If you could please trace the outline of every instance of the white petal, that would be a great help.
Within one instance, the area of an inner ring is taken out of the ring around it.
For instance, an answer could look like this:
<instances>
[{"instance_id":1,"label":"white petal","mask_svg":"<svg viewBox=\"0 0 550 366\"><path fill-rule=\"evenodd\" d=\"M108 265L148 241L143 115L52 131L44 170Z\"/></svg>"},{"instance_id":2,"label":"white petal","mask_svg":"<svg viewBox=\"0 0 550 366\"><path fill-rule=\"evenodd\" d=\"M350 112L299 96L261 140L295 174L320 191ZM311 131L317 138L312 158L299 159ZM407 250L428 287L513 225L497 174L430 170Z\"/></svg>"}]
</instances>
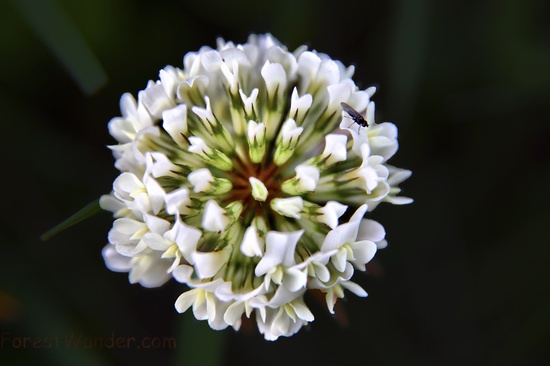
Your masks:
<instances>
[{"instance_id":1,"label":"white petal","mask_svg":"<svg viewBox=\"0 0 550 366\"><path fill-rule=\"evenodd\" d=\"M209 188L213 180L213 176L208 168L202 168L191 172L187 177L189 181L194 188L194 193L203 192Z\"/></svg>"},{"instance_id":2,"label":"white petal","mask_svg":"<svg viewBox=\"0 0 550 366\"><path fill-rule=\"evenodd\" d=\"M287 142L291 140L292 139L297 139L301 134L303 130L303 128L301 127L297 127L296 123L294 119L291 118L289 119L283 123L281 131L282 131L282 138L283 142Z\"/></svg>"},{"instance_id":3,"label":"white petal","mask_svg":"<svg viewBox=\"0 0 550 366\"><path fill-rule=\"evenodd\" d=\"M306 51L301 54L298 59L298 74L302 76L305 80L309 81L315 77L319 69L321 63L321 59L317 55L310 51Z\"/></svg>"},{"instance_id":4,"label":"white petal","mask_svg":"<svg viewBox=\"0 0 550 366\"><path fill-rule=\"evenodd\" d=\"M347 258L347 254L346 250L340 250L335 254L337 255L332 256L331 261L331 262L334 266L339 272L343 272L346 268Z\"/></svg>"},{"instance_id":5,"label":"white petal","mask_svg":"<svg viewBox=\"0 0 550 366\"><path fill-rule=\"evenodd\" d=\"M358 231L357 240L369 240L375 242L375 243L384 240L386 234L383 226L377 222L373 220L367 219L362 219Z\"/></svg>"},{"instance_id":6,"label":"white petal","mask_svg":"<svg viewBox=\"0 0 550 366\"><path fill-rule=\"evenodd\" d=\"M223 62L222 58L218 51L212 50L204 52L200 55L202 66L209 72L214 72L218 70Z\"/></svg>"},{"instance_id":7,"label":"white petal","mask_svg":"<svg viewBox=\"0 0 550 366\"><path fill-rule=\"evenodd\" d=\"M235 302L227 308L226 312L224 314L224 321L231 325L234 327L236 326L234 325L241 321L241 318L244 312L245 308L244 302Z\"/></svg>"},{"instance_id":8,"label":"white petal","mask_svg":"<svg viewBox=\"0 0 550 366\"><path fill-rule=\"evenodd\" d=\"M166 251L172 244L168 241L162 236L156 233L148 233L143 236L143 237L142 241L150 248L157 251Z\"/></svg>"},{"instance_id":9,"label":"white petal","mask_svg":"<svg viewBox=\"0 0 550 366\"><path fill-rule=\"evenodd\" d=\"M412 198L400 196L395 197L389 196L387 196L383 199L386 201L393 204L398 205L403 205L412 203L414 201Z\"/></svg>"},{"instance_id":10,"label":"white petal","mask_svg":"<svg viewBox=\"0 0 550 366\"><path fill-rule=\"evenodd\" d=\"M172 274L173 276L178 282L183 283L188 283L191 279L192 275L194 271L193 267L186 265L179 265L173 270Z\"/></svg>"},{"instance_id":11,"label":"white petal","mask_svg":"<svg viewBox=\"0 0 550 366\"><path fill-rule=\"evenodd\" d=\"M288 52L285 48L278 46L269 47L266 51L265 57L272 62L277 62L281 64L285 70L288 79L294 81L298 65L297 64L296 57L292 54Z\"/></svg>"},{"instance_id":12,"label":"white petal","mask_svg":"<svg viewBox=\"0 0 550 366\"><path fill-rule=\"evenodd\" d=\"M373 125L375 122L375 104L372 100L368 105L367 107L366 116L366 120L369 125Z\"/></svg>"},{"instance_id":13,"label":"white petal","mask_svg":"<svg viewBox=\"0 0 550 366\"><path fill-rule=\"evenodd\" d=\"M276 198L271 200L270 204L271 208L281 215L298 219L302 216L300 213L303 207L303 199L298 196L293 197L283 198Z\"/></svg>"},{"instance_id":14,"label":"white petal","mask_svg":"<svg viewBox=\"0 0 550 366\"><path fill-rule=\"evenodd\" d=\"M313 315L307 306L301 301L296 300L296 301L291 302L290 305L294 310L300 319L310 322L314 320L314 316Z\"/></svg>"},{"instance_id":15,"label":"white petal","mask_svg":"<svg viewBox=\"0 0 550 366\"><path fill-rule=\"evenodd\" d=\"M365 91L361 90L355 90L347 101L345 101L348 105L353 106L354 109L358 111L365 111L370 100L370 96L368 95L370 94Z\"/></svg>"},{"instance_id":16,"label":"white petal","mask_svg":"<svg viewBox=\"0 0 550 366\"><path fill-rule=\"evenodd\" d=\"M255 105L259 90L258 88L254 88L251 93L249 97L246 96L242 90L239 90L240 95L243 103L243 107L245 111L248 116L252 116L253 110L254 105Z\"/></svg>"},{"instance_id":17,"label":"white petal","mask_svg":"<svg viewBox=\"0 0 550 366\"><path fill-rule=\"evenodd\" d=\"M161 185L151 176L146 176L144 179L144 183L147 191L147 195L149 199L152 210L154 214L158 214L164 206L165 198L165 192Z\"/></svg>"},{"instance_id":18,"label":"white petal","mask_svg":"<svg viewBox=\"0 0 550 366\"><path fill-rule=\"evenodd\" d=\"M376 91L376 87L372 86L370 87L365 90L370 97L372 97Z\"/></svg>"},{"instance_id":19,"label":"white petal","mask_svg":"<svg viewBox=\"0 0 550 366\"><path fill-rule=\"evenodd\" d=\"M355 271L353 265L347 261L345 270L337 276L343 281L348 281L353 275Z\"/></svg>"},{"instance_id":20,"label":"white petal","mask_svg":"<svg viewBox=\"0 0 550 366\"><path fill-rule=\"evenodd\" d=\"M271 308L276 308L282 306L289 303L302 296L305 292L305 288L303 288L298 291L290 291L287 287L283 286L279 286L273 296L270 300L267 305Z\"/></svg>"},{"instance_id":21,"label":"white petal","mask_svg":"<svg viewBox=\"0 0 550 366\"><path fill-rule=\"evenodd\" d=\"M121 97L119 104L121 112L122 112L122 116L126 118L132 118L132 119L137 117L137 104L135 98L129 93L124 93Z\"/></svg>"},{"instance_id":22,"label":"white petal","mask_svg":"<svg viewBox=\"0 0 550 366\"><path fill-rule=\"evenodd\" d=\"M365 270L365 264L369 262L374 256L377 250L377 246L374 242L366 240L361 240L349 245L352 250L355 259L351 261L356 267L362 270Z\"/></svg>"},{"instance_id":23,"label":"white petal","mask_svg":"<svg viewBox=\"0 0 550 366\"><path fill-rule=\"evenodd\" d=\"M140 98L150 114L156 118L161 118L163 111L171 108L175 105L166 94L162 85L159 83L150 86L144 90L139 93Z\"/></svg>"},{"instance_id":24,"label":"white petal","mask_svg":"<svg viewBox=\"0 0 550 366\"><path fill-rule=\"evenodd\" d=\"M194 255L196 251L197 245L203 233L199 229L185 224L178 218L175 223L173 228L169 234L171 236L172 236L180 251L188 263L193 264L194 262Z\"/></svg>"},{"instance_id":25,"label":"white petal","mask_svg":"<svg viewBox=\"0 0 550 366\"><path fill-rule=\"evenodd\" d=\"M155 178L166 176L174 177L178 177L178 174L175 174L174 171L178 171L179 167L172 163L164 153L158 152L152 152L148 153L153 159L152 167L151 165L150 170L151 175Z\"/></svg>"},{"instance_id":26,"label":"white petal","mask_svg":"<svg viewBox=\"0 0 550 366\"><path fill-rule=\"evenodd\" d=\"M332 250L340 248L343 244L355 242L356 240L358 229L362 218L367 210L367 205L361 205L356 211L348 223L343 224L330 231L325 238L321 248L322 252L328 252Z\"/></svg>"},{"instance_id":27,"label":"white petal","mask_svg":"<svg viewBox=\"0 0 550 366\"><path fill-rule=\"evenodd\" d=\"M193 313L196 319L200 320L204 320L209 319L208 304L207 299L206 297L207 293L205 290L201 289L196 289L197 291L197 295L194 303L193 304Z\"/></svg>"},{"instance_id":28,"label":"white petal","mask_svg":"<svg viewBox=\"0 0 550 366\"><path fill-rule=\"evenodd\" d=\"M181 71L171 66L166 66L165 68L160 70L159 75L160 82L163 87L165 92L170 99L174 99L175 91L177 84L182 80L180 79Z\"/></svg>"},{"instance_id":29,"label":"white petal","mask_svg":"<svg viewBox=\"0 0 550 366\"><path fill-rule=\"evenodd\" d=\"M167 273L170 266L170 262L162 259L160 257L155 257L151 255L143 255L145 256L133 257L133 268L129 276L130 283L139 283L143 286L149 288L159 287L165 283L170 279L170 275Z\"/></svg>"},{"instance_id":30,"label":"white petal","mask_svg":"<svg viewBox=\"0 0 550 366\"><path fill-rule=\"evenodd\" d=\"M138 177L131 173L124 172L119 176L115 180L113 184L114 192L116 197L120 199L127 200L134 196L138 193L145 191L145 186Z\"/></svg>"},{"instance_id":31,"label":"white petal","mask_svg":"<svg viewBox=\"0 0 550 366\"><path fill-rule=\"evenodd\" d=\"M202 222L201 224L204 229L213 232L222 232L229 223L230 219L225 215L225 211L220 207L217 202L213 200L209 200L205 205L202 217Z\"/></svg>"},{"instance_id":32,"label":"white petal","mask_svg":"<svg viewBox=\"0 0 550 366\"><path fill-rule=\"evenodd\" d=\"M226 62L221 65L221 70L227 81L229 88L230 92L232 93L236 92L236 89L238 85L239 65L235 62L231 64L231 69L229 66L227 62Z\"/></svg>"},{"instance_id":33,"label":"white petal","mask_svg":"<svg viewBox=\"0 0 550 366\"><path fill-rule=\"evenodd\" d=\"M120 272L129 272L132 267L131 262L131 257L124 256L118 253L115 249L114 245L109 244L104 247L102 251L102 255L105 261L106 265L111 271Z\"/></svg>"},{"instance_id":34,"label":"white petal","mask_svg":"<svg viewBox=\"0 0 550 366\"><path fill-rule=\"evenodd\" d=\"M162 115L163 123L163 127L177 144L181 147L187 146L187 143L184 137L188 132L187 121L187 108L185 104L181 104L169 110L163 111Z\"/></svg>"},{"instance_id":35,"label":"white petal","mask_svg":"<svg viewBox=\"0 0 550 366\"><path fill-rule=\"evenodd\" d=\"M353 90L354 85L352 85L353 83L340 83L336 84L328 85L327 89L329 96L328 109L333 110L339 110L341 102L346 102L349 98Z\"/></svg>"},{"instance_id":36,"label":"white petal","mask_svg":"<svg viewBox=\"0 0 550 366\"><path fill-rule=\"evenodd\" d=\"M338 249L343 245L355 241L355 236L356 230L353 225L349 223L345 223L336 227L336 228L330 231L325 238L323 243L321 247L321 251L326 252L336 249Z\"/></svg>"},{"instance_id":37,"label":"white petal","mask_svg":"<svg viewBox=\"0 0 550 366\"><path fill-rule=\"evenodd\" d=\"M210 80L208 76L204 75L196 75L188 78L179 84L176 93L178 100L190 100L190 95L197 94L204 95L205 91L209 84ZM189 75L193 75L190 72Z\"/></svg>"},{"instance_id":38,"label":"white petal","mask_svg":"<svg viewBox=\"0 0 550 366\"><path fill-rule=\"evenodd\" d=\"M337 228L339 218L343 215L343 213L347 210L348 206L342 204L336 201L328 201L325 206L319 209L318 212L322 214L316 218L318 221L326 224L332 229Z\"/></svg>"},{"instance_id":39,"label":"white petal","mask_svg":"<svg viewBox=\"0 0 550 366\"><path fill-rule=\"evenodd\" d=\"M368 134L368 142L371 146L373 155L379 155L383 156L386 161L393 156L398 149L397 132L397 128L394 124L387 122L384 123L375 125L369 127Z\"/></svg>"},{"instance_id":40,"label":"white petal","mask_svg":"<svg viewBox=\"0 0 550 366\"><path fill-rule=\"evenodd\" d=\"M277 63L271 63L267 60L261 70L261 74L266 84L268 94L273 96L276 91L279 93L285 92L286 84L287 80L285 71L281 64Z\"/></svg>"},{"instance_id":41,"label":"white petal","mask_svg":"<svg viewBox=\"0 0 550 366\"><path fill-rule=\"evenodd\" d=\"M111 194L107 195L103 195L101 196L99 201L100 207L104 210L113 212L115 217L118 217L117 214L118 213L126 208L126 205L120 200L115 197Z\"/></svg>"},{"instance_id":42,"label":"white petal","mask_svg":"<svg viewBox=\"0 0 550 366\"><path fill-rule=\"evenodd\" d=\"M214 252L195 252L194 256L195 264L194 264L198 277L202 279L207 278L213 277L222 267L229 259L231 252L231 247L227 246L227 247L220 251Z\"/></svg>"},{"instance_id":43,"label":"white petal","mask_svg":"<svg viewBox=\"0 0 550 366\"><path fill-rule=\"evenodd\" d=\"M131 144L131 151L133 155L134 159L136 159L139 163L144 164L145 162L143 150L143 142L147 143L147 141L154 136L159 138L160 134L160 128L157 126L149 126L138 131L135 137L135 139Z\"/></svg>"},{"instance_id":44,"label":"white petal","mask_svg":"<svg viewBox=\"0 0 550 366\"><path fill-rule=\"evenodd\" d=\"M383 249L387 247L388 243L386 240L383 240L379 242L374 243L376 244L378 250Z\"/></svg>"},{"instance_id":45,"label":"white petal","mask_svg":"<svg viewBox=\"0 0 550 366\"><path fill-rule=\"evenodd\" d=\"M235 64L245 66L250 66L250 63L245 53L240 49L236 47L230 47L232 48L227 48L220 51L220 55L225 63L231 65Z\"/></svg>"},{"instance_id":46,"label":"white petal","mask_svg":"<svg viewBox=\"0 0 550 366\"><path fill-rule=\"evenodd\" d=\"M325 296L327 307L328 309L331 314L334 314L334 306L337 298L334 295L333 291L330 291L326 293L326 298Z\"/></svg>"},{"instance_id":47,"label":"white petal","mask_svg":"<svg viewBox=\"0 0 550 366\"><path fill-rule=\"evenodd\" d=\"M328 59L327 60L323 60L319 66L318 74L317 76L319 80L325 81L328 85L338 83L340 80L340 70L337 63L332 60Z\"/></svg>"},{"instance_id":48,"label":"white petal","mask_svg":"<svg viewBox=\"0 0 550 366\"><path fill-rule=\"evenodd\" d=\"M269 192L268 190L261 180L251 176L250 178L249 176L249 181L251 188L251 193L254 199L261 202L265 202L268 196Z\"/></svg>"},{"instance_id":49,"label":"white petal","mask_svg":"<svg viewBox=\"0 0 550 366\"><path fill-rule=\"evenodd\" d=\"M299 97L298 92L296 86L293 90L291 97L291 104L289 112L289 116L294 119L301 121L305 116L306 113L312 105L313 99L311 94L306 94Z\"/></svg>"},{"instance_id":50,"label":"white petal","mask_svg":"<svg viewBox=\"0 0 550 366\"><path fill-rule=\"evenodd\" d=\"M271 325L272 331L276 336L285 335L289 333L291 319L283 308L280 308L277 313Z\"/></svg>"},{"instance_id":51,"label":"white petal","mask_svg":"<svg viewBox=\"0 0 550 366\"><path fill-rule=\"evenodd\" d=\"M214 292L217 298L225 302L236 300L237 296L236 295L233 291L231 282L223 282L223 284L222 284L216 288Z\"/></svg>"},{"instance_id":52,"label":"white petal","mask_svg":"<svg viewBox=\"0 0 550 366\"><path fill-rule=\"evenodd\" d=\"M315 167L301 164L295 168L296 174L296 178L299 179L299 185L304 191L313 192L317 186L319 180L320 174L319 170Z\"/></svg>"},{"instance_id":53,"label":"white petal","mask_svg":"<svg viewBox=\"0 0 550 366\"><path fill-rule=\"evenodd\" d=\"M262 257L263 253L263 246L261 241L257 230L255 226L250 226L246 229L240 248L241 252L245 255L249 257Z\"/></svg>"},{"instance_id":54,"label":"white petal","mask_svg":"<svg viewBox=\"0 0 550 366\"><path fill-rule=\"evenodd\" d=\"M191 289L181 294L177 299L175 303L175 307L178 312L181 313L185 312L187 310L195 303L197 296L198 289Z\"/></svg>"},{"instance_id":55,"label":"white petal","mask_svg":"<svg viewBox=\"0 0 550 366\"><path fill-rule=\"evenodd\" d=\"M322 282L327 282L330 278L330 272L326 266L324 265L314 263L315 274L318 279Z\"/></svg>"},{"instance_id":56,"label":"white petal","mask_svg":"<svg viewBox=\"0 0 550 366\"><path fill-rule=\"evenodd\" d=\"M149 231L163 235L170 227L170 222L166 220L153 215L145 215L144 220L148 227Z\"/></svg>"},{"instance_id":57,"label":"white petal","mask_svg":"<svg viewBox=\"0 0 550 366\"><path fill-rule=\"evenodd\" d=\"M210 100L208 96L204 97L206 104L206 108L195 106L192 107L192 111L200 118L204 120L210 121L214 121L214 116L212 112L211 107Z\"/></svg>"},{"instance_id":58,"label":"white petal","mask_svg":"<svg viewBox=\"0 0 550 366\"><path fill-rule=\"evenodd\" d=\"M108 239L111 244L120 245L126 245L131 244L135 245L144 233L148 231L146 224L140 221L135 220L128 218L121 218L114 221L112 229L108 232Z\"/></svg>"},{"instance_id":59,"label":"white petal","mask_svg":"<svg viewBox=\"0 0 550 366\"><path fill-rule=\"evenodd\" d=\"M208 324L212 329L217 330L225 329L229 325L224 320L224 315L228 308L230 303L221 302L211 293L207 293L208 320Z\"/></svg>"},{"instance_id":60,"label":"white petal","mask_svg":"<svg viewBox=\"0 0 550 366\"><path fill-rule=\"evenodd\" d=\"M184 54L183 62L185 70L188 70L190 76L191 75L197 75L202 65L201 60L199 53L195 52L190 52L185 55Z\"/></svg>"},{"instance_id":61,"label":"white petal","mask_svg":"<svg viewBox=\"0 0 550 366\"><path fill-rule=\"evenodd\" d=\"M210 149L202 138L196 136L192 136L188 138L188 139L191 144L188 148L188 151L198 154L200 154L207 153Z\"/></svg>"},{"instance_id":62,"label":"white petal","mask_svg":"<svg viewBox=\"0 0 550 366\"><path fill-rule=\"evenodd\" d=\"M349 119L343 118L341 122L339 128L347 130L351 134L353 142L352 150L353 154L358 156L362 156L361 149L362 145L369 145L369 138L367 133L362 132L361 128L362 127L355 123L350 124Z\"/></svg>"},{"instance_id":63,"label":"white petal","mask_svg":"<svg viewBox=\"0 0 550 366\"><path fill-rule=\"evenodd\" d=\"M330 165L340 161L345 161L347 157L347 149L346 145L347 141L347 136L339 134L328 134L325 138L325 147L322 156L324 158L328 157L326 164Z\"/></svg>"},{"instance_id":64,"label":"white petal","mask_svg":"<svg viewBox=\"0 0 550 366\"><path fill-rule=\"evenodd\" d=\"M394 168L389 172L391 172L390 176L388 178L388 183L391 185L396 185L404 181L409 178L412 174L410 170Z\"/></svg>"},{"instance_id":65,"label":"white petal","mask_svg":"<svg viewBox=\"0 0 550 366\"><path fill-rule=\"evenodd\" d=\"M294 256L297 243L303 233L303 229L299 231L291 232L285 232L269 231L266 236L266 251L260 262L258 264L255 269L256 276L261 276L269 272L277 266L277 265L282 264L289 267L295 264Z\"/></svg>"},{"instance_id":66,"label":"white petal","mask_svg":"<svg viewBox=\"0 0 550 366\"><path fill-rule=\"evenodd\" d=\"M289 268L284 271L283 283L290 291L295 292L306 286L307 280L307 270L299 270L295 268Z\"/></svg>"},{"instance_id":67,"label":"white petal","mask_svg":"<svg viewBox=\"0 0 550 366\"><path fill-rule=\"evenodd\" d=\"M311 107L313 99L311 94L305 94L300 97L298 94L298 91L296 87L294 87L291 97L291 105L289 113L290 116L293 116L299 110L307 110Z\"/></svg>"},{"instance_id":68,"label":"white petal","mask_svg":"<svg viewBox=\"0 0 550 366\"><path fill-rule=\"evenodd\" d=\"M377 187L379 182L379 178L377 173L375 169L369 166L361 168L360 168L358 172L359 176L362 177L365 183L365 187L367 194L369 194Z\"/></svg>"},{"instance_id":69,"label":"white petal","mask_svg":"<svg viewBox=\"0 0 550 366\"><path fill-rule=\"evenodd\" d=\"M261 141L263 140L265 136L266 128L265 123L258 123L252 120L251 119L248 123L247 130L247 134L248 140L252 142L257 141Z\"/></svg>"},{"instance_id":70,"label":"white petal","mask_svg":"<svg viewBox=\"0 0 550 366\"><path fill-rule=\"evenodd\" d=\"M363 205L361 205L351 217L349 222L354 224L357 225L357 230L358 228L361 220L365 214L367 210L367 205L365 204Z\"/></svg>"},{"instance_id":71,"label":"white petal","mask_svg":"<svg viewBox=\"0 0 550 366\"><path fill-rule=\"evenodd\" d=\"M128 143L134 140L136 133L138 129L134 122L124 118L119 117L115 117L110 120L108 124L109 134L114 137L118 142L123 143Z\"/></svg>"},{"instance_id":72,"label":"white petal","mask_svg":"<svg viewBox=\"0 0 550 366\"><path fill-rule=\"evenodd\" d=\"M340 285L345 288L349 290L359 297L365 297L368 295L367 292L358 285L356 283L349 281L345 282L342 282Z\"/></svg>"},{"instance_id":73,"label":"white petal","mask_svg":"<svg viewBox=\"0 0 550 366\"><path fill-rule=\"evenodd\" d=\"M172 215L183 214L188 214L190 211L189 207L192 203L190 198L188 188L183 187L166 194L165 198L166 212Z\"/></svg>"}]
</instances>

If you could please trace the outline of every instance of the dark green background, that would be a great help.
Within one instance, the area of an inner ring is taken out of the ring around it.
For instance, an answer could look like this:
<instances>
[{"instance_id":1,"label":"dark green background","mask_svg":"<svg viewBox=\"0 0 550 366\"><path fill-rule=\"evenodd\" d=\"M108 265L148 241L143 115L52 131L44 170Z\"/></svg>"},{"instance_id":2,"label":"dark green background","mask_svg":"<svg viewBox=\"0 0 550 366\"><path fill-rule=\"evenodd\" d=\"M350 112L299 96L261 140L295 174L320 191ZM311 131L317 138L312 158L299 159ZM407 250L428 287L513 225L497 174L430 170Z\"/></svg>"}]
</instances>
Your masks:
<instances>
[{"instance_id":1,"label":"dark green background","mask_svg":"<svg viewBox=\"0 0 550 366\"><path fill-rule=\"evenodd\" d=\"M13 0L0 2L1 237L0 264L0 330L12 338L78 335L98 336L177 337L176 350L44 349L15 349L7 343L0 351L1 365L143 365L333 365L349 363L371 365L541 365L550 363L550 252L549 227L550 133L548 108L550 100L550 3L541 0L427 1L335 1L318 0L259 2L250 0L152 1ZM155 290L128 284L127 275L107 271L100 254L113 219L105 212L43 243L38 236L109 189L117 174L108 145L114 142L107 132L107 121L120 114L118 102L122 92L138 93L167 64L182 67L182 55L203 45L215 46L217 36L243 44L249 33L270 32L292 50L303 44L356 67L355 81L363 88L376 84L377 119L393 121L399 128L400 149L390 163L413 170L413 177L402 185L406 195L415 198L414 204L402 207L382 205L370 216L385 225L390 246L377 254L369 275L356 275L356 280L370 293L367 299L348 296L345 305L350 325L341 328L319 305L307 298L317 320L292 338L266 343L259 334L207 331L202 323L177 314L172 305L182 289L174 282ZM102 73L95 73L89 57L66 45L75 35L60 26L59 19L68 23L87 44L108 80L100 87ZM74 57L68 66L61 61L63 57Z\"/></svg>"}]
</instances>

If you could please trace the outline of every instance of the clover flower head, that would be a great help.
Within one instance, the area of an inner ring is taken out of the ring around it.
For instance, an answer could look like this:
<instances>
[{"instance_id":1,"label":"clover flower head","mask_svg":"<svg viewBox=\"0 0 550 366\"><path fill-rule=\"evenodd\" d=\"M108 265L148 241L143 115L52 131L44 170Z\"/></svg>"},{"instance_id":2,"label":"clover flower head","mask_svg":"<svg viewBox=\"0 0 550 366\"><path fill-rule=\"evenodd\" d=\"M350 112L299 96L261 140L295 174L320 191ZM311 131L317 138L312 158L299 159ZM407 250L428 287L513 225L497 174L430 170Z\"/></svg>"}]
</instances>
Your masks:
<instances>
[{"instance_id":1,"label":"clover flower head","mask_svg":"<svg viewBox=\"0 0 550 366\"><path fill-rule=\"evenodd\" d=\"M205 47L184 56L182 69L169 66L160 71L159 80L150 82L136 97L123 94L120 104L122 116L110 120L109 131L119 144L111 146L120 174L113 184L113 191L100 199L101 207L114 213L115 220L103 252L107 266L114 271L128 272L130 281L148 287L160 286L172 278L188 287L175 302L176 311L183 312L191 308L197 319L206 320L213 329L239 328L245 318L255 319L260 332L269 340L292 335L315 318L304 301L305 291L320 291L325 294L327 309L332 312L336 300L347 290L364 297L366 292L350 280L356 270L363 271L378 249L386 246L385 231L380 224L363 216L382 202L405 204L412 200L399 196L399 184L410 176L410 171L389 166L387 162L397 151L397 128L390 123L377 124L374 120L373 88L360 90L351 78L353 70L323 54L302 47L291 53L270 35L252 35L246 44L238 45L220 40L216 49ZM366 116L369 127L356 125L342 109L342 101Z\"/></svg>"}]
</instances>

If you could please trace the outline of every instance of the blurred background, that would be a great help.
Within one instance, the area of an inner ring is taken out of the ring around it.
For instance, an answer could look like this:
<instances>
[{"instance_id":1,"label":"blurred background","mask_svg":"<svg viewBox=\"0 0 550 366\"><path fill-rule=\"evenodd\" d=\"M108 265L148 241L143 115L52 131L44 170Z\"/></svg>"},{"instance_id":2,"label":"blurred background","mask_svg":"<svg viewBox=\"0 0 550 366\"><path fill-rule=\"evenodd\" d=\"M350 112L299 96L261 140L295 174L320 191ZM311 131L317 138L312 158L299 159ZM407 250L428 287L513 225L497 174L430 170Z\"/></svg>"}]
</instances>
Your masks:
<instances>
[{"instance_id":1,"label":"blurred background","mask_svg":"<svg viewBox=\"0 0 550 366\"><path fill-rule=\"evenodd\" d=\"M550 129L548 107L550 100L550 2L539 0L430 1L382 0L353 1L301 0L256 1L250 0L153 1L107 0L13 0L0 2L0 89L2 178L0 260L0 365L123 365L132 364L187 365L330 365L350 363L376 365L546 365L550 363L550 192ZM127 274L109 272L100 255L113 219L103 212L43 243L39 235L110 190L117 173L108 145L114 143L107 130L108 120L120 115L119 100L123 92L135 94L167 64L181 67L184 54L206 45L215 47L217 37L243 44L250 33L272 33L291 50L303 44L356 67L355 80L361 88L376 85L377 121L393 121L399 128L400 149L390 163L413 171L413 176L401 186L415 204L403 206L380 205L371 217L385 225L389 247L378 253L367 274L354 277L370 293L366 300L350 294L344 304L349 325L343 327L312 299L306 299L317 319L294 337L267 343L257 332L213 331L187 314L179 315L172 305L182 290L174 281L156 290L128 284ZM174 337L178 346L136 350L101 347L46 347L45 338L112 337Z\"/></svg>"}]
</instances>

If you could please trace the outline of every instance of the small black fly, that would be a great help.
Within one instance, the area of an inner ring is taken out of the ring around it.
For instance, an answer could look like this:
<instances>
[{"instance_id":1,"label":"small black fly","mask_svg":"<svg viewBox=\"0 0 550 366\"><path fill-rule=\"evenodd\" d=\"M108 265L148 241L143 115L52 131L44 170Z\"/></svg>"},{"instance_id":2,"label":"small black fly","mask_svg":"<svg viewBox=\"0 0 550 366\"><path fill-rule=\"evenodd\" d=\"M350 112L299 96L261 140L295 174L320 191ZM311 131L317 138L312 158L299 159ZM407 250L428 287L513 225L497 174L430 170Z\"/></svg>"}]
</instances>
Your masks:
<instances>
[{"instance_id":1,"label":"small black fly","mask_svg":"<svg viewBox=\"0 0 550 366\"><path fill-rule=\"evenodd\" d=\"M341 105L344 110L349 116L353 121L362 127L369 127L368 123L364 118L364 117L360 115L357 111L347 104L341 101Z\"/></svg>"}]
</instances>

